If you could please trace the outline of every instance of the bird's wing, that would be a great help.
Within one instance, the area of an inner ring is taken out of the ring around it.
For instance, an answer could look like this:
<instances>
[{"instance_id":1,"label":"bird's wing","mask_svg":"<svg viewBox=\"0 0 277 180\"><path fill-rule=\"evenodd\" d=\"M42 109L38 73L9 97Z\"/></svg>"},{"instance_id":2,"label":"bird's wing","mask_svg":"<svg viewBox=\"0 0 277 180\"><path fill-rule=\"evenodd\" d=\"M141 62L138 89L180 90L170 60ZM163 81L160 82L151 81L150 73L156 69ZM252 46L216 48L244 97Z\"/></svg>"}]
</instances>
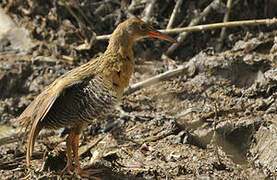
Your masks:
<instances>
[{"instance_id":1,"label":"bird's wing","mask_svg":"<svg viewBox=\"0 0 277 180\"><path fill-rule=\"evenodd\" d=\"M83 82L91 78L96 74L97 64L101 59L98 58L68 72L57 79L51 84L39 95L35 99L24 111L17 119L16 122L20 124L25 130L27 133L29 127L31 127L30 129L26 155L27 165L31 164L30 163L30 158L33 150L35 138L39 133L42 128L40 121L42 121L51 108L54 103L57 99L66 89L75 85Z\"/></svg>"},{"instance_id":2,"label":"bird's wing","mask_svg":"<svg viewBox=\"0 0 277 180\"><path fill-rule=\"evenodd\" d=\"M22 125L22 128L26 128L27 130L30 125L32 126L36 124L45 117L45 116L55 101L65 89L84 81L85 79L89 79L93 77L94 75L95 74L90 72L94 72L97 65L96 66L97 59L96 59L90 63L87 63L83 65L68 72L57 79L44 90L41 94L37 96L33 102L26 108L22 114L18 117L16 122ZM89 70L90 66L94 67L90 69ZM82 71L79 70L82 69Z\"/></svg>"},{"instance_id":3,"label":"bird's wing","mask_svg":"<svg viewBox=\"0 0 277 180\"><path fill-rule=\"evenodd\" d=\"M46 115L49 111L56 100L64 91L70 87L80 83L83 81L78 81L74 82L70 81L62 81L59 79L55 81L46 89L39 95L36 98L25 110L22 114L18 117L17 122L27 129L31 126L29 134L26 158L28 166L30 163L30 158L32 155L34 144L36 138L42 128L41 124L39 122L43 120Z\"/></svg>"},{"instance_id":4,"label":"bird's wing","mask_svg":"<svg viewBox=\"0 0 277 180\"><path fill-rule=\"evenodd\" d=\"M49 110L56 99L59 95L62 90L62 88L54 88L56 89L55 91L50 88L54 86L52 84L47 88L31 102L31 103L17 119L17 123L21 124L22 126L22 128L24 128L28 129L29 126L35 124L45 116Z\"/></svg>"},{"instance_id":5,"label":"bird's wing","mask_svg":"<svg viewBox=\"0 0 277 180\"><path fill-rule=\"evenodd\" d=\"M43 119L50 109L61 92L62 88L58 89L54 92L50 87L52 86L50 86L42 92L25 110L19 117L17 121L22 124L22 126L26 128L26 133L29 126L30 127L31 126L28 142L26 156L27 165L31 164L30 163L30 158L32 155L34 144L36 138L42 128L40 125L38 126L39 122Z\"/></svg>"}]
</instances>

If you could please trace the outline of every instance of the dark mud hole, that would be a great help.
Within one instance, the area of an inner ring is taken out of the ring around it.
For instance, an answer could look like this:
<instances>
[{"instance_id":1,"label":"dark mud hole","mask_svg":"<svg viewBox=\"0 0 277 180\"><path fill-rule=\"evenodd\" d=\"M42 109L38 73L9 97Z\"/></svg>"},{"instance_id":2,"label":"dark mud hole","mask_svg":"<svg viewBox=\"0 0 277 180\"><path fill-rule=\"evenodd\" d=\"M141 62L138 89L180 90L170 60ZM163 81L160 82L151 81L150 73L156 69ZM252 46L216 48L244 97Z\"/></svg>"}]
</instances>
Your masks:
<instances>
[{"instance_id":1,"label":"dark mud hole","mask_svg":"<svg viewBox=\"0 0 277 180\"><path fill-rule=\"evenodd\" d=\"M86 128L80 140L81 164L87 168L102 169L96 176L105 179L276 179L277 167L276 93L277 87L277 63L276 26L266 27L260 26L227 29L226 38L220 51L217 49L220 30L191 33L185 42L169 57L173 59L173 64L161 59L162 53L166 52L170 44L159 40L143 40L135 44L136 68L130 84L136 83L180 65L188 66L188 71L183 75L156 84L123 97L120 107L124 112L117 110L96 126ZM20 141L18 137L22 137L13 121L42 90L55 79L69 70L86 62L91 58L100 55L107 45L107 41L91 41L94 32L98 35L111 33L117 24L130 15L121 9L121 1L85 1L64 3L60 1L0 1L5 12L18 24L29 32L32 44L19 35L25 44L18 47L13 40L14 32L1 39L0 46L0 179L18 179L26 177L30 179L67 179L78 178L71 175L60 176L60 172L66 162L64 138L67 132L62 130L57 132L44 131L36 143L32 162L33 168L28 173L25 167L25 148L26 140ZM274 0L235 1L230 16L231 20L269 18L276 17L276 4ZM202 11L211 1L200 2L192 1L184 1L173 26L186 26L197 13ZM150 22L158 29L165 28L175 4L174 1L156 1ZM132 14L144 18L145 2L124 1ZM201 24L205 24L223 21L224 9L208 14ZM118 125L110 129L106 127L113 122Z\"/></svg>"}]
</instances>

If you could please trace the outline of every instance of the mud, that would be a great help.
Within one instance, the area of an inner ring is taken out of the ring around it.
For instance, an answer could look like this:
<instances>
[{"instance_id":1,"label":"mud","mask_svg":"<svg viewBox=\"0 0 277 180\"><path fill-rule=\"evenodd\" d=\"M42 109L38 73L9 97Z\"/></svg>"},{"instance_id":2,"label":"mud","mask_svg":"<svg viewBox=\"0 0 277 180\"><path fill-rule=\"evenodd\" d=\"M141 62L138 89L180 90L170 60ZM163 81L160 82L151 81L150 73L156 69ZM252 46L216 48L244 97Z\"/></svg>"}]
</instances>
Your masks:
<instances>
[{"instance_id":1,"label":"mud","mask_svg":"<svg viewBox=\"0 0 277 180\"><path fill-rule=\"evenodd\" d=\"M182 75L154 84L123 97L121 104L113 114L94 127L86 127L80 140L80 153L81 164L89 169L101 169L95 176L104 179L228 179L276 179L277 173L276 111L277 69L277 54L276 25L267 26L227 28L226 38L221 45L219 41L220 29L192 33L169 58L161 58L170 46L168 42L152 39L142 40L135 45L136 68L131 80L131 85L182 65L188 67L188 71ZM4 27L0 33L0 179L80 179L74 175L60 173L66 163L65 144L66 130L52 131L43 131L35 146L31 170L27 170L25 163L26 139L13 121L44 88L58 77L73 68L78 66L103 53L107 44L104 40L96 41L96 35L110 34L117 25L132 14L141 18L145 17L145 10L148 5L146 1L73 1L15 1L1 1L0 26ZM234 1L230 16L232 20L272 18L277 16L275 9L277 5L275 1L249 1ZM185 26L212 1L183 1L180 11L172 27ZM175 4L173 1L156 1L150 21L156 29L165 29ZM222 21L225 11L224 6L207 15L201 23L205 24ZM127 3L124 7L121 2Z\"/></svg>"}]
</instances>

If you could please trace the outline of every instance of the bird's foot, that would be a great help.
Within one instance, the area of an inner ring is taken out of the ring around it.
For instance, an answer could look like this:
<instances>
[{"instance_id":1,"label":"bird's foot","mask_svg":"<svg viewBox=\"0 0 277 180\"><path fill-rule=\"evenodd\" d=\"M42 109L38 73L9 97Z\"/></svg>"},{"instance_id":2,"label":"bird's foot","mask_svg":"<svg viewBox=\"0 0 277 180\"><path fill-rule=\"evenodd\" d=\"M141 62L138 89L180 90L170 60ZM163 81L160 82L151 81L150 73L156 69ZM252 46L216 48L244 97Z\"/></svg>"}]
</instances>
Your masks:
<instances>
[{"instance_id":1,"label":"bird's foot","mask_svg":"<svg viewBox=\"0 0 277 180\"><path fill-rule=\"evenodd\" d=\"M94 175L99 173L103 171L100 169L90 169L86 170L79 168L77 168L77 174L83 178L85 178L97 180L102 180L99 178L94 176Z\"/></svg>"}]
</instances>

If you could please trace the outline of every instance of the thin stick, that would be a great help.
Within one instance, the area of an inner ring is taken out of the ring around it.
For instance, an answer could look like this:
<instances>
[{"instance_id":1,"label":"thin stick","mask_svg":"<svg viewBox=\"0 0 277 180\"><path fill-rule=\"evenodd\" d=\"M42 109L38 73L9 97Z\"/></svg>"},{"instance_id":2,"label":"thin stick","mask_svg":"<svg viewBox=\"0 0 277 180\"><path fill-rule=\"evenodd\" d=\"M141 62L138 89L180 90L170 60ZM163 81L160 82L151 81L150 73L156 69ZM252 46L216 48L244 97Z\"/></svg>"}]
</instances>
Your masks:
<instances>
[{"instance_id":1,"label":"thin stick","mask_svg":"<svg viewBox=\"0 0 277 180\"><path fill-rule=\"evenodd\" d=\"M225 24L229 19L229 15L231 10L232 4L232 0L228 0L227 3L226 8L227 6L227 11L225 13L223 21ZM226 27L223 27L220 34L220 43L218 49L218 50L222 50L221 49L223 45L223 42L225 38L226 32Z\"/></svg>"},{"instance_id":2,"label":"thin stick","mask_svg":"<svg viewBox=\"0 0 277 180\"><path fill-rule=\"evenodd\" d=\"M183 0L177 0L177 1L174 8L169 21L167 26L166 29L168 29L172 28L173 23L175 19L177 13L180 8L180 7L182 4Z\"/></svg>"},{"instance_id":3,"label":"thin stick","mask_svg":"<svg viewBox=\"0 0 277 180\"><path fill-rule=\"evenodd\" d=\"M24 138L24 133L20 132L16 132L18 133L15 133L11 135L8 137L4 137L0 138L0 146L12 143L17 142L23 138ZM49 137L55 135L55 132L51 131L44 133L39 135L39 138L44 137Z\"/></svg>"},{"instance_id":4,"label":"thin stick","mask_svg":"<svg viewBox=\"0 0 277 180\"><path fill-rule=\"evenodd\" d=\"M89 15L85 14L84 11L79 7L81 6L79 1L72 0L70 1L69 2L70 5L71 3L72 7L76 8L79 13L80 13L87 23L89 23L90 26L93 27L93 23L92 23L89 18L91 18L93 18L88 14ZM90 17L88 18L87 16L88 16Z\"/></svg>"},{"instance_id":5,"label":"thin stick","mask_svg":"<svg viewBox=\"0 0 277 180\"><path fill-rule=\"evenodd\" d=\"M219 0L215 0L207 6L201 14L193 19L188 26L195 26L197 24L205 17L214 9L218 9L219 7L220 2ZM168 55L172 54L180 45L186 38L188 36L188 32L184 32L182 33L181 33L177 39L177 41L180 43L175 43L171 45L168 49L166 53Z\"/></svg>"},{"instance_id":6,"label":"thin stick","mask_svg":"<svg viewBox=\"0 0 277 180\"><path fill-rule=\"evenodd\" d=\"M207 30L220 28L224 27L228 27L247 26L252 26L265 25L269 26L275 24L277 24L277 19L275 18L271 19L267 19L253 20L233 21L232 21L224 23L218 23L202 25L187 27L178 28L168 29L164 29L158 30L161 32L167 34L177 34L183 32L187 32L202 31ZM108 40L110 36L111 35L101 35L96 37L97 40Z\"/></svg>"},{"instance_id":7,"label":"thin stick","mask_svg":"<svg viewBox=\"0 0 277 180\"><path fill-rule=\"evenodd\" d=\"M79 19L79 17L72 9L66 2L64 2L60 1L64 4L65 7L74 18L77 22L80 28L83 30L85 29L85 24L82 20L80 17Z\"/></svg>"},{"instance_id":8,"label":"thin stick","mask_svg":"<svg viewBox=\"0 0 277 180\"><path fill-rule=\"evenodd\" d=\"M213 131L214 131L212 139L213 143L215 147L214 147L215 149L214 150L218 160L219 164L222 164L221 161L219 154L219 149L217 141L216 127L218 119L218 112L217 103L216 101L214 105L215 107L215 115L214 120Z\"/></svg>"},{"instance_id":9,"label":"thin stick","mask_svg":"<svg viewBox=\"0 0 277 180\"><path fill-rule=\"evenodd\" d=\"M224 16L224 18L223 22L225 23L229 20L229 16L232 5L232 0L228 0L227 3L227 7L226 5L227 9L227 10ZM226 27L223 27L221 31L220 38L223 39L224 39L226 30Z\"/></svg>"},{"instance_id":10,"label":"thin stick","mask_svg":"<svg viewBox=\"0 0 277 180\"><path fill-rule=\"evenodd\" d=\"M17 133L8 137L4 137L0 138L0 147L2 145L9 144L14 142L18 142L23 135L23 133Z\"/></svg>"},{"instance_id":11,"label":"thin stick","mask_svg":"<svg viewBox=\"0 0 277 180\"><path fill-rule=\"evenodd\" d=\"M154 9L154 5L156 1L157 0L148 0L149 2L146 6L144 10L144 16L143 20L146 22L150 22L151 17Z\"/></svg>"},{"instance_id":12,"label":"thin stick","mask_svg":"<svg viewBox=\"0 0 277 180\"><path fill-rule=\"evenodd\" d=\"M182 32L186 32L201 31L207 30L220 28L224 27L228 27L245 26L250 26L265 25L269 26L270 25L277 24L277 19L275 18L271 19L267 19L253 20L233 21L232 21L224 23L217 23L204 25L200 25L191 27L178 28L170 29L160 30L160 32L168 34L174 34Z\"/></svg>"},{"instance_id":13,"label":"thin stick","mask_svg":"<svg viewBox=\"0 0 277 180\"><path fill-rule=\"evenodd\" d=\"M87 146L85 150L84 150L81 148L80 147L78 154L79 152L79 156L81 156L86 153L88 152L100 142L104 139L105 136L102 136L98 137L98 138L94 143Z\"/></svg>"},{"instance_id":14,"label":"thin stick","mask_svg":"<svg viewBox=\"0 0 277 180\"><path fill-rule=\"evenodd\" d=\"M142 88L150 86L155 84L161 81L166 80L171 78L182 74L185 73L188 67L186 66L180 66L179 68L168 71L153 77L141 82L135 84L130 86L129 88L124 91L124 95L128 95Z\"/></svg>"}]
</instances>

